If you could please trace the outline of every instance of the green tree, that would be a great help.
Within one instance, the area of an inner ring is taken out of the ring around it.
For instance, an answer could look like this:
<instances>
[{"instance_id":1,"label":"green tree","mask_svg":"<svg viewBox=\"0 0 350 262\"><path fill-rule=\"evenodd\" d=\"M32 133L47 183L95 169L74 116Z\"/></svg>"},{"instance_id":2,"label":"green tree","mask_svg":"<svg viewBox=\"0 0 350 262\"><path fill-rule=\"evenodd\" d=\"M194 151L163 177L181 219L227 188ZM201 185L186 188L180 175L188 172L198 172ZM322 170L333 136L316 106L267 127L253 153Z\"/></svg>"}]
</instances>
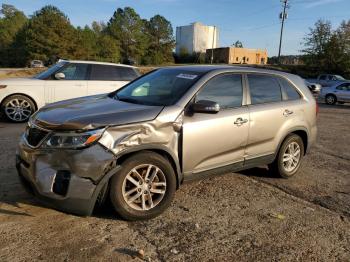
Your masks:
<instances>
[{"instance_id":1,"label":"green tree","mask_svg":"<svg viewBox=\"0 0 350 262\"><path fill-rule=\"evenodd\" d=\"M106 30L106 24L104 22L100 22L94 21L92 23L92 29L96 34L100 34L104 31Z\"/></svg>"},{"instance_id":2,"label":"green tree","mask_svg":"<svg viewBox=\"0 0 350 262\"><path fill-rule=\"evenodd\" d=\"M346 75L350 74L350 21L344 21L337 30L332 30L331 22L320 20L315 23L315 28L310 28L310 32L304 39L305 50L302 50L305 55L306 64L315 68L320 72L331 72Z\"/></svg>"},{"instance_id":3,"label":"green tree","mask_svg":"<svg viewBox=\"0 0 350 262\"><path fill-rule=\"evenodd\" d=\"M346 69L346 73L350 75L350 20L346 21L343 21L339 27L336 31L335 34L338 40L338 43L341 55L341 61L340 63L343 68Z\"/></svg>"},{"instance_id":4,"label":"green tree","mask_svg":"<svg viewBox=\"0 0 350 262\"><path fill-rule=\"evenodd\" d=\"M92 29L88 26L86 26L83 28L78 27L77 30L78 43L79 47L76 53L76 58L82 59L86 60L95 59L98 52L99 47L98 46L98 40L99 34L97 33Z\"/></svg>"},{"instance_id":5,"label":"green tree","mask_svg":"<svg viewBox=\"0 0 350 262\"><path fill-rule=\"evenodd\" d=\"M304 47L305 47L302 51L306 56L306 62L309 64L315 65L317 64L321 66L327 63L326 53L325 51L329 42L332 37L332 29L330 21L319 20L315 23L315 27L309 29L310 31L304 38Z\"/></svg>"},{"instance_id":6,"label":"green tree","mask_svg":"<svg viewBox=\"0 0 350 262\"><path fill-rule=\"evenodd\" d=\"M113 62L120 62L120 51L119 44L117 40L113 38L105 32L105 26L103 23L93 22L92 27L86 26L83 29L78 27L77 29L78 35L78 43L79 47L77 52L76 57L80 59Z\"/></svg>"},{"instance_id":7,"label":"green tree","mask_svg":"<svg viewBox=\"0 0 350 262\"><path fill-rule=\"evenodd\" d=\"M69 20L66 15L57 8L53 6L48 5L36 12L34 14L23 29L18 34L16 43L17 57L21 59L17 62L23 65L34 59L39 59L45 61L53 61L58 58L73 58L76 56L78 47L77 45L78 39L76 36L76 29L71 25Z\"/></svg>"},{"instance_id":8,"label":"green tree","mask_svg":"<svg viewBox=\"0 0 350 262\"><path fill-rule=\"evenodd\" d=\"M179 50L179 53L175 54L175 62L178 63L195 63L199 62L199 63L203 62L203 57L200 57L200 53L189 53L188 49L186 47L182 46ZM205 61L205 58L204 59Z\"/></svg>"},{"instance_id":9,"label":"green tree","mask_svg":"<svg viewBox=\"0 0 350 262\"><path fill-rule=\"evenodd\" d=\"M27 18L24 13L16 9L14 6L10 5L2 4L2 7L0 11L0 66L7 66L11 65L12 54L13 52L11 46L18 31L23 27L27 20Z\"/></svg>"},{"instance_id":10,"label":"green tree","mask_svg":"<svg viewBox=\"0 0 350 262\"><path fill-rule=\"evenodd\" d=\"M98 45L99 47L97 55L98 56L98 60L111 62L116 63L120 62L120 49L118 43L115 39L108 35L104 34L102 34L98 39Z\"/></svg>"},{"instance_id":11,"label":"green tree","mask_svg":"<svg viewBox=\"0 0 350 262\"><path fill-rule=\"evenodd\" d=\"M144 33L144 24L140 16L136 13L134 9L129 7L125 7L124 9L118 8L109 21L106 30L108 34L120 43L121 51L121 55L124 62L130 59L137 60L135 61L140 62L145 52L147 45L147 41L146 36Z\"/></svg>"},{"instance_id":12,"label":"green tree","mask_svg":"<svg viewBox=\"0 0 350 262\"><path fill-rule=\"evenodd\" d=\"M241 41L237 40L233 45L234 47L239 48L243 48L243 45Z\"/></svg>"},{"instance_id":13,"label":"green tree","mask_svg":"<svg viewBox=\"0 0 350 262\"><path fill-rule=\"evenodd\" d=\"M173 29L171 23L166 19L163 16L157 15L150 19L150 21L145 21L146 29L148 36L148 45L147 52L144 59L145 63L150 64L160 64L168 62L173 62L173 56L172 51L174 47L175 42L173 36Z\"/></svg>"}]
</instances>

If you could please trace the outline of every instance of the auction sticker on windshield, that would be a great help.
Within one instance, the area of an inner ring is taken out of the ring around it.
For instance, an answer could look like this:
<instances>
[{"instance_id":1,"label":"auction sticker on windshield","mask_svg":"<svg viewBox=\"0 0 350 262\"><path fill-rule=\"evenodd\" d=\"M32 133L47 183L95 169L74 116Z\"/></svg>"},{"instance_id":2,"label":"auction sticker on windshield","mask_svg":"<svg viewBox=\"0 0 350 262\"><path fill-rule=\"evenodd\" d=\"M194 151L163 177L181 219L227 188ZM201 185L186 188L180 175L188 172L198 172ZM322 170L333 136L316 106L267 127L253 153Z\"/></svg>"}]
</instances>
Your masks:
<instances>
[{"instance_id":1,"label":"auction sticker on windshield","mask_svg":"<svg viewBox=\"0 0 350 262\"><path fill-rule=\"evenodd\" d=\"M191 80L195 79L197 76L198 75L186 74L182 73L176 76L179 78L190 79Z\"/></svg>"}]
</instances>

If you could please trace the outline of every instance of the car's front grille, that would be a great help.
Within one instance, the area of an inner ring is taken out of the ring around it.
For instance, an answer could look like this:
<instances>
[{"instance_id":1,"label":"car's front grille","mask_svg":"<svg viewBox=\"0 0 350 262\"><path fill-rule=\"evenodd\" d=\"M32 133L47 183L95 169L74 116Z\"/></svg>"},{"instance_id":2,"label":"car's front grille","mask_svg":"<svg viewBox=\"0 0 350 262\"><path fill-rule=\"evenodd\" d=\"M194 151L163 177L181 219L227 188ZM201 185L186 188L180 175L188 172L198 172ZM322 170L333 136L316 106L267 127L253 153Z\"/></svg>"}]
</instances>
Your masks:
<instances>
[{"instance_id":1,"label":"car's front grille","mask_svg":"<svg viewBox=\"0 0 350 262\"><path fill-rule=\"evenodd\" d=\"M34 127L28 127L26 131L26 139L29 145L35 147L37 147L48 134L50 132Z\"/></svg>"}]
</instances>

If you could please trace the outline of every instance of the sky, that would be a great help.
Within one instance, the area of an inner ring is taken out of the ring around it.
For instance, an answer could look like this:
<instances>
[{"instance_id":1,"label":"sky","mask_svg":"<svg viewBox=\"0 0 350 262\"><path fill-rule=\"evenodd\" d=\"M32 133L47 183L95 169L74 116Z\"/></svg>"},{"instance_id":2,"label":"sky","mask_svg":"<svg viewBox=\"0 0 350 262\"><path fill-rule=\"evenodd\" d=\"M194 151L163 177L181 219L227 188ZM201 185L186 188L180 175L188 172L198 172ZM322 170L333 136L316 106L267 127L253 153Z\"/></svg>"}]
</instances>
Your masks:
<instances>
[{"instance_id":1,"label":"sky","mask_svg":"<svg viewBox=\"0 0 350 262\"><path fill-rule=\"evenodd\" d=\"M80 26L91 25L92 21L102 21L107 22L117 8L129 6L135 9L142 18L148 19L157 14L162 15L171 22L174 28L174 34L177 26L187 25L194 22L200 22L204 24L218 26L220 33L220 46L229 46L239 39L245 47L267 49L269 56L277 55L278 51L280 28L279 14L282 10L282 3L278 0L54 0L0 0L0 3L12 4L28 16L45 5L50 4L56 6L68 15L73 25ZM350 19L350 0L289 0L290 6L285 26L282 50L282 55L289 55L298 54L302 47L303 38L318 19L326 19L332 22L333 27L337 27L344 19Z\"/></svg>"}]
</instances>

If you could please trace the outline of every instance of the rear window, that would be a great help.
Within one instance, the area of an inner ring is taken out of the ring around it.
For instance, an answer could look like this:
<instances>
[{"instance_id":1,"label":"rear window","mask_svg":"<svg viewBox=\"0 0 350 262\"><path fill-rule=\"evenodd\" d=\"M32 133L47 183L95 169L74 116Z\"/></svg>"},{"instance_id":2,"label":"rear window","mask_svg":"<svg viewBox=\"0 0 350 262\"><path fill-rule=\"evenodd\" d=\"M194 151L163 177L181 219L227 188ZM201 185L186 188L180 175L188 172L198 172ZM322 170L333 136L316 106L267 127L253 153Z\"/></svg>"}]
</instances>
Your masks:
<instances>
[{"instance_id":1,"label":"rear window","mask_svg":"<svg viewBox=\"0 0 350 262\"><path fill-rule=\"evenodd\" d=\"M109 81L131 81L138 77L140 75L132 68L123 67L119 66L99 65L92 65L91 69L90 80Z\"/></svg>"},{"instance_id":2,"label":"rear window","mask_svg":"<svg viewBox=\"0 0 350 262\"><path fill-rule=\"evenodd\" d=\"M301 98L300 94L298 92L292 84L287 80L283 78L279 78L280 83L284 92L286 96L286 100L296 100Z\"/></svg>"}]
</instances>

